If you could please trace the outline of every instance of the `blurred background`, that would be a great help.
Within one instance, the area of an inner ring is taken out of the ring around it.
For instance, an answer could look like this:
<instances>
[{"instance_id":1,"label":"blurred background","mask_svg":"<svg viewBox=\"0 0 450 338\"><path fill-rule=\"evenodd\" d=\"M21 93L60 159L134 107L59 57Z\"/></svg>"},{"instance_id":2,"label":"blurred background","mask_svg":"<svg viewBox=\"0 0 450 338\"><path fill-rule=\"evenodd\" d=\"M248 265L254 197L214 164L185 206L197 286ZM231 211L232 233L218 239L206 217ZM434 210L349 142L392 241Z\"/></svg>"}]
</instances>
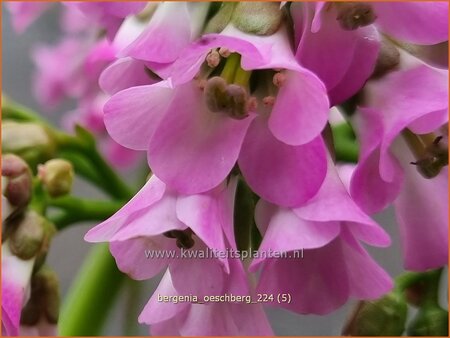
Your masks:
<instances>
[{"instance_id":1,"label":"blurred background","mask_svg":"<svg viewBox=\"0 0 450 338\"><path fill-rule=\"evenodd\" d=\"M2 86L4 93L16 101L37 111L55 124L59 123L62 113L68 111L73 108L73 103L67 102L58 111L50 113L42 110L33 96L32 89L33 66L30 56L30 51L39 43L43 42L48 44L57 43L59 34L58 8L54 7L37 20L25 33L18 35L12 30L8 11L2 3ZM59 274L61 292L63 301L85 257L92 245L83 241L84 234L95 224L83 223L68 228L58 233L53 240L47 263ZM160 277L151 281L138 283L130 281L126 283L104 329L104 335L122 335L126 332L132 335L148 335L147 326L137 324L137 317L156 287ZM302 316L279 309L266 309L269 317L276 335L339 335L346 319L350 314L356 302L352 301L331 315L323 316L306 315ZM397 228L392 210L388 210L375 217L384 227L392 237L393 245L387 249L369 249L375 259L394 277L402 272L401 255ZM102 194L90 187L85 182L76 181L74 194L82 196L102 197ZM447 284L444 280L443 286Z\"/></svg>"}]
</instances>

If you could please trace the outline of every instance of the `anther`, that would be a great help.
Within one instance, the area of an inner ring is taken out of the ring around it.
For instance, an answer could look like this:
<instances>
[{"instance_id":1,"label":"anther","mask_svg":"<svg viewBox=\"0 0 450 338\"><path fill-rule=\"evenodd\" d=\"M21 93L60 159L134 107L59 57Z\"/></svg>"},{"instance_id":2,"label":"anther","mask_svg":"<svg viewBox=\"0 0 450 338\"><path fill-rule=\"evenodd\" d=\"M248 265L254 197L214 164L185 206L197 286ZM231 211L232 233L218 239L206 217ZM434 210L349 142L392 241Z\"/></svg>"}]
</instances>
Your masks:
<instances>
[{"instance_id":1,"label":"anther","mask_svg":"<svg viewBox=\"0 0 450 338\"><path fill-rule=\"evenodd\" d=\"M273 84L278 87L284 86L283 85L286 81L287 77L285 76L287 75L282 72L278 72L274 74L273 79Z\"/></svg>"},{"instance_id":2,"label":"anther","mask_svg":"<svg viewBox=\"0 0 450 338\"><path fill-rule=\"evenodd\" d=\"M193 238L192 237L193 233L191 229L189 228L183 231L179 230L173 230L165 232L163 235L169 238L173 238L176 239L176 244L178 248L188 249L192 248L195 244L195 242Z\"/></svg>"},{"instance_id":3,"label":"anther","mask_svg":"<svg viewBox=\"0 0 450 338\"><path fill-rule=\"evenodd\" d=\"M416 157L416 162L410 162L410 164L417 166L418 171L424 178L434 178L439 174L443 167L448 166L448 147L444 144L442 144L443 136L434 137L432 134L421 135L417 135L406 129L402 133L402 134Z\"/></svg>"},{"instance_id":4,"label":"anther","mask_svg":"<svg viewBox=\"0 0 450 338\"><path fill-rule=\"evenodd\" d=\"M267 96L263 98L263 101L262 99L264 105L269 106L273 106L275 102L276 98L273 96Z\"/></svg>"},{"instance_id":5,"label":"anther","mask_svg":"<svg viewBox=\"0 0 450 338\"><path fill-rule=\"evenodd\" d=\"M222 47L221 47L218 52L222 57L226 58L230 56L231 52L228 48Z\"/></svg>"},{"instance_id":6,"label":"anther","mask_svg":"<svg viewBox=\"0 0 450 338\"><path fill-rule=\"evenodd\" d=\"M337 9L337 19L344 30L354 30L360 27L366 26L372 24L376 20L376 16L372 8L369 4L362 2L359 3L355 2L346 2L344 3L336 3L335 5Z\"/></svg>"},{"instance_id":7,"label":"anther","mask_svg":"<svg viewBox=\"0 0 450 338\"><path fill-rule=\"evenodd\" d=\"M214 68L218 66L221 60L221 57L218 51L213 49L208 54L206 58L206 61L209 67Z\"/></svg>"}]
</instances>

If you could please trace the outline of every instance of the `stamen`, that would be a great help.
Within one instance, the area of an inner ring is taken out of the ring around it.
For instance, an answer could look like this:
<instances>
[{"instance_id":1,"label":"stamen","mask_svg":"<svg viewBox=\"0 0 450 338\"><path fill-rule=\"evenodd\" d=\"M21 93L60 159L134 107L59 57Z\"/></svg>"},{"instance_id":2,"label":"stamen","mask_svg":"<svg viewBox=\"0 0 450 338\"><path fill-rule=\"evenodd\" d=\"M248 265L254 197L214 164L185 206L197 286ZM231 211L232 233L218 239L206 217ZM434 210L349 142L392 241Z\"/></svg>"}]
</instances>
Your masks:
<instances>
[{"instance_id":1,"label":"stamen","mask_svg":"<svg viewBox=\"0 0 450 338\"><path fill-rule=\"evenodd\" d=\"M342 3L335 3L337 11L337 19L344 30L354 30L360 27L366 26L372 24L376 20L376 16L370 4L362 2L344 2Z\"/></svg>"},{"instance_id":2,"label":"stamen","mask_svg":"<svg viewBox=\"0 0 450 338\"><path fill-rule=\"evenodd\" d=\"M263 101L262 99L264 105L269 106L273 106L276 100L277 99L273 96L267 96L263 98Z\"/></svg>"},{"instance_id":3,"label":"stamen","mask_svg":"<svg viewBox=\"0 0 450 338\"><path fill-rule=\"evenodd\" d=\"M211 50L208 54L206 58L206 61L209 67L214 68L218 66L221 60L221 57L218 51L216 50Z\"/></svg>"},{"instance_id":4,"label":"stamen","mask_svg":"<svg viewBox=\"0 0 450 338\"><path fill-rule=\"evenodd\" d=\"M220 57L221 56L225 58L227 58L231 55L231 51L227 48L221 47L219 50Z\"/></svg>"},{"instance_id":5,"label":"stamen","mask_svg":"<svg viewBox=\"0 0 450 338\"><path fill-rule=\"evenodd\" d=\"M247 111L254 111L256 110L258 106L258 102L256 97L251 97L248 99L247 106Z\"/></svg>"},{"instance_id":6,"label":"stamen","mask_svg":"<svg viewBox=\"0 0 450 338\"><path fill-rule=\"evenodd\" d=\"M163 235L169 238L173 238L176 239L176 244L178 248L188 249L192 248L195 244L195 242L192 237L193 233L193 231L189 228L183 231L179 230L173 230L163 233Z\"/></svg>"},{"instance_id":7,"label":"stamen","mask_svg":"<svg viewBox=\"0 0 450 338\"><path fill-rule=\"evenodd\" d=\"M277 72L273 77L273 84L278 87L282 87L286 81L287 77L283 72Z\"/></svg>"},{"instance_id":8,"label":"stamen","mask_svg":"<svg viewBox=\"0 0 450 338\"><path fill-rule=\"evenodd\" d=\"M442 143L443 137L441 136L435 137L435 135L431 134L416 135L406 128L402 133L402 134L417 161L410 163L417 166L417 169L422 176L426 178L432 178L437 176L440 172L442 168L448 165L448 146Z\"/></svg>"}]
</instances>

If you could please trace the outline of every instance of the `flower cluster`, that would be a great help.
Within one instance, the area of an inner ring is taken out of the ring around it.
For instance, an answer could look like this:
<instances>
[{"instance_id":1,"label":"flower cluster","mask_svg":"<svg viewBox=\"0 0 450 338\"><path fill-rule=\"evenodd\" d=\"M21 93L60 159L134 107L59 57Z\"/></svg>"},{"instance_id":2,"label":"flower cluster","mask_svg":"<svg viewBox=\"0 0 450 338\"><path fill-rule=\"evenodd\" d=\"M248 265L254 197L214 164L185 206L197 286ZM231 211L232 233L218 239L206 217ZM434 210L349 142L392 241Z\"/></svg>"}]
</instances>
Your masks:
<instances>
[{"instance_id":1,"label":"flower cluster","mask_svg":"<svg viewBox=\"0 0 450 338\"><path fill-rule=\"evenodd\" d=\"M280 307L302 314L328 314L351 299L370 300L379 298L392 290L393 281L362 244L384 248L390 244L389 234L370 216L393 205L401 234L405 269L421 272L448 264L448 131L448 70L424 51L448 40L448 4L444 2L290 2L222 2L103 3L86 2L65 4L64 24L68 37L56 47L39 47L34 55L37 67L35 90L43 105L55 105L63 96L78 99L78 109L65 121L81 123L104 136L105 130L115 143L113 161L129 163L136 152L145 152L152 175L136 195L114 215L89 231L84 239L90 242L107 242L120 270L137 280L148 279L165 272L159 286L139 316L139 322L150 325L152 335L273 335L262 305ZM258 258L242 261L225 257L207 259L147 258L147 250L230 250L289 251L305 250L302 258ZM360 146L358 161L353 165L342 163L334 145L329 111L337 107L353 129ZM217 296L226 294L243 295L289 295L289 301L270 300L251 304L240 303L160 302L158 296ZM43 10L43 4L10 3L16 28L23 29Z\"/></svg>"}]
</instances>

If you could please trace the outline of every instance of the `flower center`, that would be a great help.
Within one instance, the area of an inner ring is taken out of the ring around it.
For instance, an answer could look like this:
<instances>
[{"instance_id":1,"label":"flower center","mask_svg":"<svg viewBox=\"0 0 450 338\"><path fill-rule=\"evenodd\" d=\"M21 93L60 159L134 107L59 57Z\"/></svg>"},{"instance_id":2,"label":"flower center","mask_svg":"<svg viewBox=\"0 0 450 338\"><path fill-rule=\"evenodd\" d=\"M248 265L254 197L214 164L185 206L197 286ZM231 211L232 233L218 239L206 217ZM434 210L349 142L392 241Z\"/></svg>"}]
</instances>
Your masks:
<instances>
[{"instance_id":1,"label":"flower center","mask_svg":"<svg viewBox=\"0 0 450 338\"><path fill-rule=\"evenodd\" d=\"M362 2L345 2L341 3L335 3L337 11L337 19L344 30L354 30L360 27L366 26L371 24L376 20L376 16L372 8L368 3Z\"/></svg>"},{"instance_id":2,"label":"flower center","mask_svg":"<svg viewBox=\"0 0 450 338\"><path fill-rule=\"evenodd\" d=\"M188 249L192 248L195 244L195 242L193 238L192 239L193 231L189 228L185 230L173 230L165 232L163 235L169 238L173 238L176 239L176 244L178 248Z\"/></svg>"},{"instance_id":3,"label":"flower center","mask_svg":"<svg viewBox=\"0 0 450 338\"><path fill-rule=\"evenodd\" d=\"M448 146L444 144L442 135L437 137L431 133L430 134L416 135L406 128L402 133L402 134L417 161L410 163L413 165L417 166L417 169L422 176L426 178L434 178L439 174L442 168L448 165Z\"/></svg>"},{"instance_id":4,"label":"flower center","mask_svg":"<svg viewBox=\"0 0 450 338\"><path fill-rule=\"evenodd\" d=\"M248 117L250 111L255 111L259 103L269 107L274 105L278 89L283 86L287 79L286 71L279 69L268 69L249 71L244 70L240 64L242 56L223 47L218 49L212 49L207 55L204 63L199 73L196 77L199 87L204 93L205 102L208 108L212 112L225 114L232 118L239 120Z\"/></svg>"}]
</instances>

